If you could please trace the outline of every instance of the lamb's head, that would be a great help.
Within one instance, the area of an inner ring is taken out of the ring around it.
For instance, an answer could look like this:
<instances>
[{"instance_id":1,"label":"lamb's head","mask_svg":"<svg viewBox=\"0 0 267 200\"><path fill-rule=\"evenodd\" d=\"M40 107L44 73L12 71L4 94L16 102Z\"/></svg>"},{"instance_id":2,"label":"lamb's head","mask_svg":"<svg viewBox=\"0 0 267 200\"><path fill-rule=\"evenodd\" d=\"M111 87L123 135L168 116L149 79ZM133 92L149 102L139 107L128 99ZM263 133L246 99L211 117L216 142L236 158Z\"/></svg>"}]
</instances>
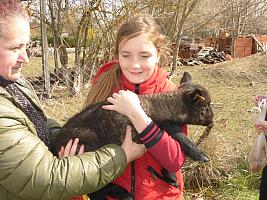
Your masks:
<instances>
[{"instance_id":1,"label":"lamb's head","mask_svg":"<svg viewBox=\"0 0 267 200\"><path fill-rule=\"evenodd\" d=\"M181 89L183 90L182 95L182 99L185 105L187 105L186 107L188 115L188 119L187 119L189 124L199 125L203 125L206 126L212 123L213 123L213 119L214 115L210 105L211 101L210 95L206 89L199 85L185 84L187 85L183 85Z\"/></svg>"},{"instance_id":2,"label":"lamb's head","mask_svg":"<svg viewBox=\"0 0 267 200\"><path fill-rule=\"evenodd\" d=\"M187 113L187 119L189 124L199 125L203 125L206 126L212 123L213 123L213 119L214 115L210 105L211 101L211 98L207 89L199 85L197 85L191 84L191 76L188 72L184 72L183 76L180 83L181 83L180 89L182 92L182 100L186 106L185 109L188 109L183 113Z\"/></svg>"}]
</instances>

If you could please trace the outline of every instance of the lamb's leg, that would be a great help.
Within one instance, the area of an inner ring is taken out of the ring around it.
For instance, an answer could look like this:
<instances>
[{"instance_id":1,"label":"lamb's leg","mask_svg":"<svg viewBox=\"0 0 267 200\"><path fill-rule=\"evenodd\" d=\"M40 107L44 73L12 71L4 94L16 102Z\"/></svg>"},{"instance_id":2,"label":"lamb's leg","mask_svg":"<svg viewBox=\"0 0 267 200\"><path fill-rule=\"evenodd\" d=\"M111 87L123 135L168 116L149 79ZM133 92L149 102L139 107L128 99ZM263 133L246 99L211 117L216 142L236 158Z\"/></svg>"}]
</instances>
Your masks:
<instances>
[{"instance_id":1,"label":"lamb's leg","mask_svg":"<svg viewBox=\"0 0 267 200\"><path fill-rule=\"evenodd\" d=\"M178 188L178 185L177 180L176 173L172 173L168 171L164 168L161 169L161 174L158 173L155 169L150 166L148 166L147 169L152 175L173 186L174 187Z\"/></svg>"},{"instance_id":2,"label":"lamb's leg","mask_svg":"<svg viewBox=\"0 0 267 200\"><path fill-rule=\"evenodd\" d=\"M178 141L186 155L190 157L193 160L198 161L207 162L209 161L209 157L199 149L197 145L195 144L188 138L186 136L182 131L180 125L175 124L177 123L169 122L163 122L165 123L160 123L160 128L164 129L165 130L170 134L172 138Z\"/></svg>"},{"instance_id":3,"label":"lamb's leg","mask_svg":"<svg viewBox=\"0 0 267 200\"><path fill-rule=\"evenodd\" d=\"M133 200L133 199L131 195L127 190L122 187L118 185L113 183L109 183L108 185L101 189L93 193L89 194L88 195L90 199L91 200L104 200L108 199L105 197L107 196L118 199L123 200Z\"/></svg>"}]
</instances>

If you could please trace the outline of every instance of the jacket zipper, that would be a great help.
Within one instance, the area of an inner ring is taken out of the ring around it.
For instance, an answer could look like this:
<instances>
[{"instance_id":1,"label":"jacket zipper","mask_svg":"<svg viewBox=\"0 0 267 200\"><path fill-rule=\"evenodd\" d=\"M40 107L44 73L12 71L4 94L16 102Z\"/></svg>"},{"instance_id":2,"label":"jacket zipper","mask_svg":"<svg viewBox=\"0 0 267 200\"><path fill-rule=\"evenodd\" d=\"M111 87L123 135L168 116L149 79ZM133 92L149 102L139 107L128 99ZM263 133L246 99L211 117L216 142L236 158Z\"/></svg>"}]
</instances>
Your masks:
<instances>
[{"instance_id":1,"label":"jacket zipper","mask_svg":"<svg viewBox=\"0 0 267 200\"><path fill-rule=\"evenodd\" d=\"M131 164L131 194L133 198L133 200L135 199L135 161L132 161ZM135 91L133 91L137 94L139 94L140 91L139 84L135 84Z\"/></svg>"}]
</instances>

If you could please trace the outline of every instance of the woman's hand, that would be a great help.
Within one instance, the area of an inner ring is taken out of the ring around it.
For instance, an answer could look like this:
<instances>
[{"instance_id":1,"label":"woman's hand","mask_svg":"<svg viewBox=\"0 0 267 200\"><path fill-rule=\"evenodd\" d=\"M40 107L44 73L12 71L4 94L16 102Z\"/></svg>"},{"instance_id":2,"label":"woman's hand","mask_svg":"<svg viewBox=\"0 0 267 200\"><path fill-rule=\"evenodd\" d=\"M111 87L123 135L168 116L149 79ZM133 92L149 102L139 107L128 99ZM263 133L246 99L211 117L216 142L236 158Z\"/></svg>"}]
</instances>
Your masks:
<instances>
[{"instance_id":1,"label":"woman's hand","mask_svg":"<svg viewBox=\"0 0 267 200\"><path fill-rule=\"evenodd\" d=\"M78 145L79 141L79 138L75 138L75 140L71 139L69 141L65 147L62 146L58 154L58 157L61 158L69 156L71 156L75 155ZM84 145L81 145L78 153L76 154L78 155L84 152Z\"/></svg>"},{"instance_id":2,"label":"woman's hand","mask_svg":"<svg viewBox=\"0 0 267 200\"><path fill-rule=\"evenodd\" d=\"M107 97L107 101L111 103L111 105L108 105L102 106L103 109L116 111L117 112L129 118L132 123L137 131L137 132L141 132L148 126L151 121L151 120L146 114L140 104L140 102L138 96L134 93L128 90L127 91L121 90L120 89L119 93L113 93L112 97Z\"/></svg>"},{"instance_id":3,"label":"woman's hand","mask_svg":"<svg viewBox=\"0 0 267 200\"><path fill-rule=\"evenodd\" d=\"M126 156L127 160L127 164L128 163L136 159L141 157L146 151L146 149L145 145L141 144L136 144L138 143L133 142L132 137L131 127L129 126L127 126L125 137L123 144L120 146L124 149Z\"/></svg>"}]
</instances>

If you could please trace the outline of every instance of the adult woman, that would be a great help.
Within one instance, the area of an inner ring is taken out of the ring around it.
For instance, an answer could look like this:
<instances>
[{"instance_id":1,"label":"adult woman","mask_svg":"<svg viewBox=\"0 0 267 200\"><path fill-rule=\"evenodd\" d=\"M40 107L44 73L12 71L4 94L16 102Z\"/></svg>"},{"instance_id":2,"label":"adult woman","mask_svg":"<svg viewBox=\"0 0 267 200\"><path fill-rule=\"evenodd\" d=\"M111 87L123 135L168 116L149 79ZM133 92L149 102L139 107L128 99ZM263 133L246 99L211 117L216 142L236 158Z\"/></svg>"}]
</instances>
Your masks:
<instances>
[{"instance_id":1,"label":"adult woman","mask_svg":"<svg viewBox=\"0 0 267 200\"><path fill-rule=\"evenodd\" d=\"M141 137L141 141L144 143L148 150L142 157L128 165L123 175L116 179L114 183L126 189L131 195L136 200L183 199L182 191L183 189L183 177L180 169L184 162L185 156L178 142L172 139L165 131L160 129L145 113L141 107L137 97L132 91L138 94L142 94L157 93L174 89L175 85L168 79L168 73L159 67L159 61L165 57L167 48L166 46L167 42L166 37L161 34L158 26L150 16L137 14L124 21L118 30L116 40L115 51L114 49L115 57L118 59L102 66L96 75L91 89L89 92L85 105L86 105L107 99L113 105L104 106L103 108L116 111L128 117ZM179 186L175 187L161 179L163 168L176 174L178 185ZM186 134L186 124L181 128Z\"/></svg>"},{"instance_id":2,"label":"adult woman","mask_svg":"<svg viewBox=\"0 0 267 200\"><path fill-rule=\"evenodd\" d=\"M83 153L78 156L71 156L76 149L78 140L72 141L61 151L60 156L69 156L59 159L53 156L49 149L51 138L61 128L54 120L47 118L32 87L21 75L23 64L29 62L26 51L26 45L29 41L30 35L29 16L17 0L1 0L0 5L0 110L0 195L1 199L67 199L71 197L92 192L99 189L122 173L125 167L126 163L137 157L143 153L143 148L138 145L132 143L130 136L127 136L122 148L116 145L107 145L94 152ZM134 148L137 153L131 153Z\"/></svg>"}]
</instances>

